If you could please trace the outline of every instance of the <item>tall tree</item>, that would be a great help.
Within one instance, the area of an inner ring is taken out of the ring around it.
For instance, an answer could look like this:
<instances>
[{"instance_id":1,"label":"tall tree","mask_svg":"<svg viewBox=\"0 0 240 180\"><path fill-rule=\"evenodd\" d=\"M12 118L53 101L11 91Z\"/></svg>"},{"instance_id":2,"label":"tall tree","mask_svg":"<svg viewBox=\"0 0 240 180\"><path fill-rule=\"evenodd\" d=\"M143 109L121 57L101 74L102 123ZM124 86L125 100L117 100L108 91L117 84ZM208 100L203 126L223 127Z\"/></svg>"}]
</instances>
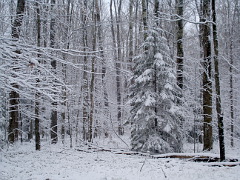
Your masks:
<instances>
[{"instance_id":1,"label":"tall tree","mask_svg":"<svg viewBox=\"0 0 240 180\"><path fill-rule=\"evenodd\" d=\"M56 142L57 144L58 139L57 130L58 132L57 115L57 103L55 97L54 100L54 102L52 102L51 119L51 128L50 126L51 132L51 143L55 144ZM56 34L55 26L56 22L53 11L56 2L55 0L51 0L51 13L52 15L50 25L50 47L53 48L55 47L55 32ZM51 65L54 73L56 73L57 63L55 59L51 61Z\"/></svg>"},{"instance_id":2,"label":"tall tree","mask_svg":"<svg viewBox=\"0 0 240 180\"><path fill-rule=\"evenodd\" d=\"M176 4L177 20L177 28L176 32L177 48L177 82L178 85L182 90L183 86L183 60L184 56L183 45L183 11L183 7L184 5L183 0L176 0Z\"/></svg>"},{"instance_id":3,"label":"tall tree","mask_svg":"<svg viewBox=\"0 0 240 180\"><path fill-rule=\"evenodd\" d=\"M10 105L9 112L10 110L9 115L8 140L11 143L15 142L18 138L18 133L19 113L19 96L18 89L19 87L17 83L13 83L12 85L12 89L9 95L10 102L9 103ZM12 25L12 37L14 41L18 41L18 40L20 36L20 28L22 24L25 7L25 0L18 0L17 3L16 13L16 17ZM18 69L17 65L18 63L17 56L13 63L15 67L14 67L13 71L17 71ZM22 53L18 49L15 53L19 54Z\"/></svg>"},{"instance_id":4,"label":"tall tree","mask_svg":"<svg viewBox=\"0 0 240 180\"><path fill-rule=\"evenodd\" d=\"M83 97L83 110L82 108L83 114L82 112L83 118L83 131L82 129L83 135L83 140L87 140L87 124L89 121L89 94L88 89L89 85L88 80L88 72L87 74L88 66L87 52L88 45L87 26L87 6L88 8L87 0L84 0L82 6L81 16L83 33L82 34L83 43L84 61L84 62L83 81L81 89L82 89Z\"/></svg>"},{"instance_id":5,"label":"tall tree","mask_svg":"<svg viewBox=\"0 0 240 180\"><path fill-rule=\"evenodd\" d=\"M207 151L211 150L213 146L212 127L212 78L211 80L212 76L211 70L212 72L211 57L211 39L210 41L211 30L209 22L211 19L211 15L210 0L201 0L201 11L200 22L201 20L200 28L201 42L203 57L203 80L202 84L203 88L203 115L204 119L203 126L203 150L207 150Z\"/></svg>"},{"instance_id":6,"label":"tall tree","mask_svg":"<svg viewBox=\"0 0 240 180\"><path fill-rule=\"evenodd\" d=\"M216 108L218 121L219 141L220 155L220 159L221 161L225 160L225 152L224 135L224 131L223 116L221 104L221 96L219 72L219 65L218 54L219 54L218 38L216 20L216 13L215 4L215 0L212 0L212 7L213 31L213 38L214 54L214 58L215 80L216 98Z\"/></svg>"},{"instance_id":7,"label":"tall tree","mask_svg":"<svg viewBox=\"0 0 240 180\"><path fill-rule=\"evenodd\" d=\"M91 74L90 87L89 92L90 90L90 110L88 128L88 141L91 142L93 141L93 137L94 113L95 104L94 100L95 84L95 70L96 56L97 40L97 6L98 0L93 0L93 4L92 19L94 25L92 29L92 50L94 53L92 58L91 67Z\"/></svg>"},{"instance_id":8,"label":"tall tree","mask_svg":"<svg viewBox=\"0 0 240 180\"><path fill-rule=\"evenodd\" d=\"M133 46L133 18L134 20L133 15L133 0L130 0L129 3L129 63L130 63L129 67L131 67L128 69L132 70L132 65L131 65L133 58L134 51Z\"/></svg>"},{"instance_id":9,"label":"tall tree","mask_svg":"<svg viewBox=\"0 0 240 180\"><path fill-rule=\"evenodd\" d=\"M230 64L229 68L230 74L230 109L231 127L231 146L234 147L234 128L235 130L234 123L234 114L235 116L234 109L234 68L233 68L235 64L234 61L234 40L237 41L237 37L236 39L234 35L239 31L234 29L238 29L239 24L237 20L238 17L239 19L239 1L237 0L234 1L234 9L231 13L231 1L228 0L227 3L227 16L228 28L225 28L229 30L228 31L229 41L230 41L228 45L229 53ZM232 13L232 20L231 22L231 14ZM238 24L238 26L235 25Z\"/></svg>"},{"instance_id":10,"label":"tall tree","mask_svg":"<svg viewBox=\"0 0 240 180\"><path fill-rule=\"evenodd\" d=\"M120 23L121 15L120 17L122 5L122 0L118 3L118 7L116 7L116 3L115 0L111 0L110 3L110 7L111 25L111 29L113 41L114 55L116 72L116 83L117 89L116 93L117 97L117 113L118 129L118 133L119 135L123 135L122 117L121 98L122 100L121 89L121 49L120 30ZM115 31L113 9L115 10L116 28L117 31ZM114 5L114 9L113 7Z\"/></svg>"},{"instance_id":11,"label":"tall tree","mask_svg":"<svg viewBox=\"0 0 240 180\"><path fill-rule=\"evenodd\" d=\"M40 150L40 134L39 130L40 126L39 111L40 106L39 102L39 98L40 96L39 92L36 92L35 97L35 148L36 150ZM37 46L40 47L41 39L41 27L40 12L39 1L37 1L36 4L37 22L36 20L37 32ZM40 81L37 77L36 81L36 85L37 87ZM38 54L38 57L40 57L40 54ZM40 71L36 72L39 73L39 72Z\"/></svg>"},{"instance_id":12,"label":"tall tree","mask_svg":"<svg viewBox=\"0 0 240 180\"><path fill-rule=\"evenodd\" d=\"M104 45L103 28L101 22L101 8L102 10L101 6L100 8L101 2L102 1L98 2L99 0L96 3L97 24L98 28L97 30L98 42L98 47L101 59L101 69L102 77L101 75L102 83L103 101L103 115L105 120L102 121L104 121L103 124L105 124L107 127L107 119L109 119L109 113L110 115L109 108L109 100L107 91L106 78L106 70L107 62L104 53ZM109 133L107 128L106 130L105 128L104 132L106 138L107 137Z\"/></svg>"},{"instance_id":13,"label":"tall tree","mask_svg":"<svg viewBox=\"0 0 240 180\"><path fill-rule=\"evenodd\" d=\"M220 156L220 160L223 161L225 160L225 152L224 135L223 116L221 102L221 92L219 76L218 53L218 40L217 27L216 23L217 23L216 17L215 0L212 0L212 6L213 28L213 37L214 55L214 61L215 79L216 97L216 106L218 122L218 132L219 140Z\"/></svg>"}]
</instances>

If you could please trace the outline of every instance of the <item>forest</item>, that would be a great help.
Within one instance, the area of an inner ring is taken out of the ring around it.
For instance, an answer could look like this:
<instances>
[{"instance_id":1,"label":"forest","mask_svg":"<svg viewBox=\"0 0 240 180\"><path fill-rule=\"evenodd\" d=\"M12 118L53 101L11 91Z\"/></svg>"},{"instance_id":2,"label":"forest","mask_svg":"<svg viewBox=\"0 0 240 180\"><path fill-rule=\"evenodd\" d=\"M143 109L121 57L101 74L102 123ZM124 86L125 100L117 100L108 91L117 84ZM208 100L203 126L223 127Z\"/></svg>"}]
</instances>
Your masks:
<instances>
[{"instance_id":1,"label":"forest","mask_svg":"<svg viewBox=\"0 0 240 180\"><path fill-rule=\"evenodd\" d=\"M0 179L97 179L101 180L128 179L227 179L239 179L240 142L240 93L240 0L60 0L0 0L0 7ZM225 175L219 167L226 168ZM216 174L211 173L212 167Z\"/></svg>"}]
</instances>

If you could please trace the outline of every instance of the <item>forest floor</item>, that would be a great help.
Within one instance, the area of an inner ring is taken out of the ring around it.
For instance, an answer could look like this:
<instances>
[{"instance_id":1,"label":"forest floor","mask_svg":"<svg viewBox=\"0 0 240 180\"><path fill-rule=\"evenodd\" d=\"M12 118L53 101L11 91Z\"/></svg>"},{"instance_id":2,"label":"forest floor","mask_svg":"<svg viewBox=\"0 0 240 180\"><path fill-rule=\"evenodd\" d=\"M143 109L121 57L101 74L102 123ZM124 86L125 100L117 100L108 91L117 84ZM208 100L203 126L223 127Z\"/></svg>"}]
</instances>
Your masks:
<instances>
[{"instance_id":1,"label":"forest floor","mask_svg":"<svg viewBox=\"0 0 240 180\"><path fill-rule=\"evenodd\" d=\"M238 180L240 176L240 167L239 165L231 167L228 165L236 165L236 163L206 162L194 162L187 158L182 159L174 158L159 158L159 156L147 156L129 153L115 149L115 150L92 148L85 146L74 148L67 148L60 145L43 145L41 151L34 151L34 143L26 143L22 145L19 144L0 151L0 180L161 180L207 180ZM239 149L236 149L226 156L230 158L240 158ZM196 155L206 155L210 157L215 157L219 154L199 153ZM184 153L183 156L191 156L193 153Z\"/></svg>"}]
</instances>

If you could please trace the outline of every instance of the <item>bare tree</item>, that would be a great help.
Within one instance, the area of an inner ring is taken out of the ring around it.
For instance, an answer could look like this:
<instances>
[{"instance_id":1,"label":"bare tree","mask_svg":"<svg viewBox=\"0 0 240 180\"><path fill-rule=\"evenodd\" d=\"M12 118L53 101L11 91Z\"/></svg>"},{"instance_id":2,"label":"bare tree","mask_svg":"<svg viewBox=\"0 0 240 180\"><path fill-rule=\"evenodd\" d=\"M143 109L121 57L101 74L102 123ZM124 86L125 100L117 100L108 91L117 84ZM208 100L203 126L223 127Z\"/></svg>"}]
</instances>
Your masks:
<instances>
[{"instance_id":1,"label":"bare tree","mask_svg":"<svg viewBox=\"0 0 240 180\"><path fill-rule=\"evenodd\" d=\"M120 64L121 58L121 49L120 30L120 23L121 15L120 17L122 5L122 0L118 3L118 7L116 7L116 3L115 0L111 0L110 3L110 8L111 24L111 28L113 41L114 55L115 63L116 73L117 97L117 111L118 129L118 133L119 135L123 135L124 131L123 132L122 119L122 114L121 101L122 97L121 92L121 62ZM115 36L114 20L113 13L113 9L116 9L115 10L115 16L117 25L116 26L117 31ZM114 4L114 8L113 7Z\"/></svg>"},{"instance_id":2,"label":"bare tree","mask_svg":"<svg viewBox=\"0 0 240 180\"><path fill-rule=\"evenodd\" d=\"M39 129L40 125L39 112L40 105L39 107L39 99L40 95L39 92L36 92L35 97L35 148L36 150L40 150L40 134ZM37 46L40 47L41 39L41 25L40 14L39 1L37 1L36 4L37 22L36 20L37 30ZM36 85L37 87L40 81L37 77L36 81ZM38 54L38 57L40 57L40 54ZM40 71L36 72L39 73L39 72Z\"/></svg>"},{"instance_id":3,"label":"bare tree","mask_svg":"<svg viewBox=\"0 0 240 180\"><path fill-rule=\"evenodd\" d=\"M219 63L218 56L219 52L218 39L217 29L216 22L216 13L215 4L215 0L212 0L212 7L213 25L213 39L214 53L214 57L215 79L216 98L216 107L218 122L219 140L220 156L220 160L223 161L225 160L225 152L224 135L224 131L223 116L221 104L221 95L220 84L220 80L219 75L220 77L218 61Z\"/></svg>"},{"instance_id":4,"label":"bare tree","mask_svg":"<svg viewBox=\"0 0 240 180\"><path fill-rule=\"evenodd\" d=\"M83 114L83 140L87 140L87 124L89 121L89 101L88 83L88 79L87 68L88 70L87 63L88 65L87 56L87 49L88 45L87 26L87 0L84 0L82 6L81 16L82 24L83 28L82 26L83 31L82 34L83 43L84 61L84 62L83 81L81 89L82 89L83 97L83 110L82 108Z\"/></svg>"},{"instance_id":5,"label":"bare tree","mask_svg":"<svg viewBox=\"0 0 240 180\"><path fill-rule=\"evenodd\" d=\"M184 5L183 0L176 0L176 4L177 18L177 31L176 29L177 37L177 83L178 85L182 90L183 86L183 60L184 56L183 45L183 18L182 20L183 14L183 7Z\"/></svg>"},{"instance_id":6,"label":"bare tree","mask_svg":"<svg viewBox=\"0 0 240 180\"><path fill-rule=\"evenodd\" d=\"M17 91L19 87L17 83L13 83L12 85L12 89L9 95L10 103L9 101L10 106L9 111L9 118L8 137L8 141L11 143L16 142L14 141L18 140L18 133L19 113L19 107L18 109L19 103L19 95L18 91ZM20 28L22 24L24 11L25 9L25 0L18 0L17 2L16 17L12 25L12 36L13 40L17 41L19 39L20 33ZM16 59L13 60L15 61L11 63L13 63L15 67L14 67L13 71L17 71L18 70L17 63L18 65L18 60ZM21 53L18 49L15 53L19 54Z\"/></svg>"},{"instance_id":7,"label":"bare tree","mask_svg":"<svg viewBox=\"0 0 240 180\"><path fill-rule=\"evenodd\" d=\"M57 143L58 139L57 130L58 132L57 115L57 102L55 101L53 102L52 103L51 120L51 141L53 144ZM50 47L53 48L55 47L55 33L56 33L55 29L55 25L56 21L54 16L53 9L55 5L55 0L51 0L51 9L52 15L50 25ZM51 65L54 72L55 73L56 73L57 63L55 59L51 61Z\"/></svg>"},{"instance_id":8,"label":"bare tree","mask_svg":"<svg viewBox=\"0 0 240 180\"><path fill-rule=\"evenodd\" d=\"M212 78L211 80L212 76L211 70L212 72L211 57L211 44L210 35L211 31L209 22L211 18L210 13L210 0L201 0L201 13L200 20L202 24L200 26L201 43L203 50L203 66L204 70L203 75L203 115L204 119L203 126L203 136L204 134L203 141L203 150L207 150L207 151L211 150L213 146L212 129Z\"/></svg>"}]
</instances>

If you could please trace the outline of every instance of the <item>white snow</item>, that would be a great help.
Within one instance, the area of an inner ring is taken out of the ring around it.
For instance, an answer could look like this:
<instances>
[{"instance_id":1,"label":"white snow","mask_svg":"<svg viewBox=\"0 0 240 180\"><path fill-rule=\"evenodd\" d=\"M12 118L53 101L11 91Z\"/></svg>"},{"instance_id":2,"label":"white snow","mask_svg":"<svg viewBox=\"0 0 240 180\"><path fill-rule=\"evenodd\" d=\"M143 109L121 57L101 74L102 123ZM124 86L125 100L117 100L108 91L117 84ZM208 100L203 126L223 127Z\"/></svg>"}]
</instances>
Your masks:
<instances>
[{"instance_id":1,"label":"white snow","mask_svg":"<svg viewBox=\"0 0 240 180\"><path fill-rule=\"evenodd\" d=\"M162 60L163 60L163 57L161 53L156 53L154 57L157 59Z\"/></svg>"},{"instance_id":2,"label":"white snow","mask_svg":"<svg viewBox=\"0 0 240 180\"><path fill-rule=\"evenodd\" d=\"M168 83L164 86L166 89L173 90L173 88L171 84L169 83Z\"/></svg>"},{"instance_id":3,"label":"white snow","mask_svg":"<svg viewBox=\"0 0 240 180\"><path fill-rule=\"evenodd\" d=\"M136 78L135 82L141 83L144 82L151 80L152 76L152 71L154 70L150 69L146 69L138 78Z\"/></svg>"},{"instance_id":4,"label":"white snow","mask_svg":"<svg viewBox=\"0 0 240 180\"><path fill-rule=\"evenodd\" d=\"M58 145L45 145L41 151L34 151L34 144L28 144L23 146L13 147L0 152L0 180L47 180L45 179L53 180L165 180L163 179L172 180L237 180L240 176L240 166L230 167L221 167L209 166L212 164L204 163L198 163L185 160L165 158L155 159L137 155L127 155L117 154L113 152L105 152L101 151L95 152L86 148L80 148L87 150L85 152L74 149L64 148Z\"/></svg>"},{"instance_id":5,"label":"white snow","mask_svg":"<svg viewBox=\"0 0 240 180\"><path fill-rule=\"evenodd\" d=\"M146 99L144 103L145 106L151 106L155 104L156 102L156 101L152 94L148 94Z\"/></svg>"}]
</instances>

